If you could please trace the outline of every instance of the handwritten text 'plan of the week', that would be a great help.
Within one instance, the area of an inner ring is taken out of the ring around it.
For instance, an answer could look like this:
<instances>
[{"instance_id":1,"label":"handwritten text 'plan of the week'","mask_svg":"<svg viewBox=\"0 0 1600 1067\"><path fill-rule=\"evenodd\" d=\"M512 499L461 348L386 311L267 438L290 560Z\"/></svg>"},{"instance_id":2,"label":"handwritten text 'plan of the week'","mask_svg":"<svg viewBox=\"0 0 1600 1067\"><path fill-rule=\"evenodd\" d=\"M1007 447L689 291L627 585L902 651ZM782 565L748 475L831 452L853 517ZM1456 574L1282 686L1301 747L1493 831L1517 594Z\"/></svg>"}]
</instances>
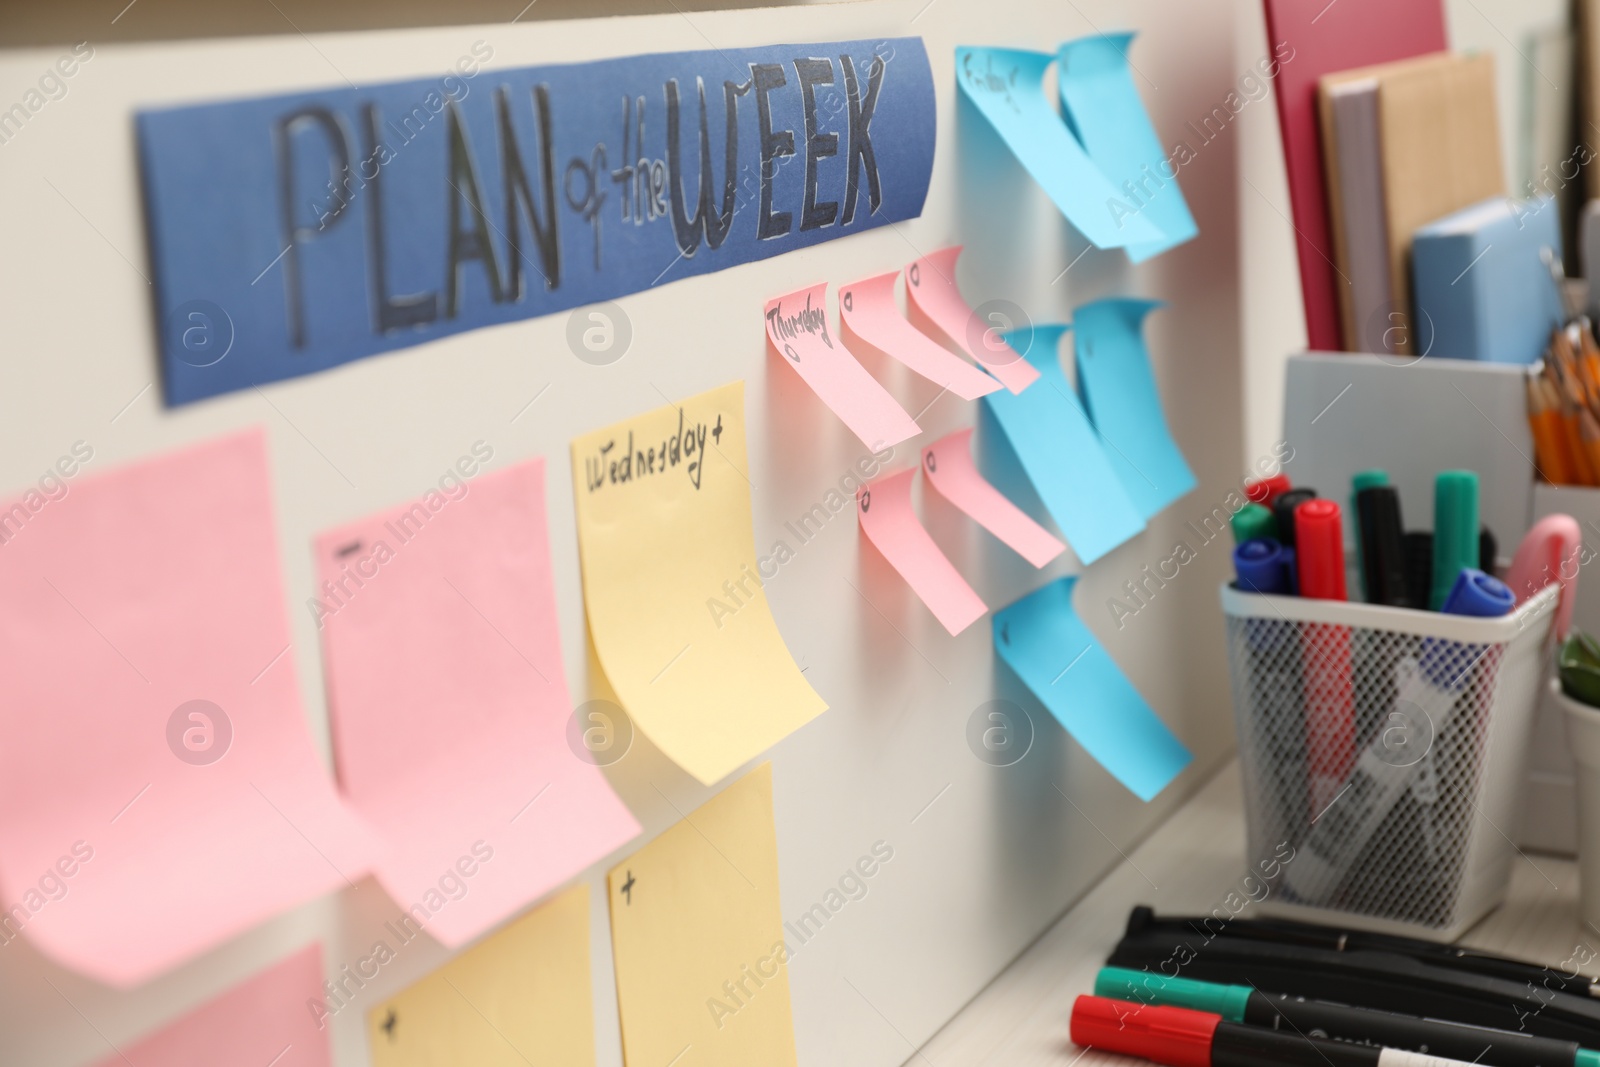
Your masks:
<instances>
[{"instance_id":1,"label":"handwritten text 'plan of the week'","mask_svg":"<svg viewBox=\"0 0 1600 1067\"><path fill-rule=\"evenodd\" d=\"M919 37L662 54L499 71L486 67L494 49L481 41L469 63L433 79L141 112L137 124L157 290L166 401L176 404L310 372L470 329L579 307L920 215L928 187L934 146L934 91L928 59Z\"/></svg>"}]
</instances>

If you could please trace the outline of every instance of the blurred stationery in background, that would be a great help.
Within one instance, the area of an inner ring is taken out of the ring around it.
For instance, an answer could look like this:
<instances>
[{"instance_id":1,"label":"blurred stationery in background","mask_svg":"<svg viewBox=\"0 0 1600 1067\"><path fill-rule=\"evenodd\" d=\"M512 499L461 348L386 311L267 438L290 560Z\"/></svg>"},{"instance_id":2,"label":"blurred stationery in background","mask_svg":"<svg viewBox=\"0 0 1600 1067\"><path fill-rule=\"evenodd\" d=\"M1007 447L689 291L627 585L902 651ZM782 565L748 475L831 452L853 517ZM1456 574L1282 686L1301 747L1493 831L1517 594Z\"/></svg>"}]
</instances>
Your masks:
<instances>
[{"instance_id":1,"label":"blurred stationery in background","mask_svg":"<svg viewBox=\"0 0 1600 1067\"><path fill-rule=\"evenodd\" d=\"M1319 89L1319 107L1325 152L1324 165L1345 350L1457 355L1434 345L1422 322L1412 320L1411 250L1414 234L1425 225L1491 197L1504 197L1505 189L1499 141L1492 58L1487 55L1441 53L1323 76Z\"/></svg>"},{"instance_id":2,"label":"blurred stationery in background","mask_svg":"<svg viewBox=\"0 0 1600 1067\"><path fill-rule=\"evenodd\" d=\"M1564 320L1560 289L1553 284L1545 256L1560 260L1562 246L1559 211L1551 197L1522 201L1495 196L1420 227L1413 237L1414 328L1421 338L1432 340L1427 355L1492 362L1526 364L1536 361L1543 351L1553 325Z\"/></svg>"},{"instance_id":3,"label":"blurred stationery in background","mask_svg":"<svg viewBox=\"0 0 1600 1067\"><path fill-rule=\"evenodd\" d=\"M1350 274L1335 264L1332 217L1327 200L1323 135L1319 128L1318 82L1324 75L1444 50L1447 46L1443 0L1344 0L1331 4L1309 4L1301 0L1264 0L1267 35L1277 67L1276 100L1296 245L1309 350L1330 351L1356 346L1348 335L1341 347L1340 292Z\"/></svg>"}]
</instances>

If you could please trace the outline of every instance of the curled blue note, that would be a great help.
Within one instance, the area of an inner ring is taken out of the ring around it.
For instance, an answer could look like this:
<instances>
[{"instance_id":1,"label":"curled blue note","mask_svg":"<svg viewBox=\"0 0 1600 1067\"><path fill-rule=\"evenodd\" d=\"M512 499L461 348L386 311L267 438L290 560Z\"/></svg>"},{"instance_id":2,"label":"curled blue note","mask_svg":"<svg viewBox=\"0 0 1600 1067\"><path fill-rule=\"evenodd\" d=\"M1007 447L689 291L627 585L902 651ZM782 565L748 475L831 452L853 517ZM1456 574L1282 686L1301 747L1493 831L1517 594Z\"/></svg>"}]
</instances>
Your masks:
<instances>
[{"instance_id":1,"label":"curled blue note","mask_svg":"<svg viewBox=\"0 0 1600 1067\"><path fill-rule=\"evenodd\" d=\"M1138 215L1119 219L1111 204L1123 195L1100 171L1068 129L1044 93L1043 77L1053 58L1047 54L1017 50L961 47L956 50L956 75L962 94L971 100L1068 220L1099 248L1153 246L1165 237L1152 221Z\"/></svg>"},{"instance_id":2,"label":"curled blue note","mask_svg":"<svg viewBox=\"0 0 1600 1067\"><path fill-rule=\"evenodd\" d=\"M1195 487L1196 481L1168 427L1142 335L1142 324L1147 314L1162 303L1138 299L1106 299L1081 306L1073 313L1077 379L1091 422L1105 444L1111 467L1145 519L1150 518Z\"/></svg>"},{"instance_id":3,"label":"curled blue note","mask_svg":"<svg viewBox=\"0 0 1600 1067\"><path fill-rule=\"evenodd\" d=\"M1073 611L1071 599L1077 577L1067 575L994 614L994 644L999 655L1077 742L1118 780L1142 800L1150 801L1192 761L1191 753L1160 720Z\"/></svg>"},{"instance_id":4,"label":"curled blue note","mask_svg":"<svg viewBox=\"0 0 1600 1067\"><path fill-rule=\"evenodd\" d=\"M1017 333L1006 334L1007 343L1025 348L1024 358L1038 370L1041 378L1020 394L998 391L982 398L1010 444L1033 487L1080 561L1086 566L1145 528L1142 516L1124 488L1059 363L1058 343L1069 327L1062 325L1033 325L1026 345Z\"/></svg>"},{"instance_id":5,"label":"curled blue note","mask_svg":"<svg viewBox=\"0 0 1600 1067\"><path fill-rule=\"evenodd\" d=\"M1130 244L1126 252L1135 263L1190 240L1199 232L1176 179L1178 165L1162 147L1134 83L1127 56L1133 33L1093 35L1063 44L1059 51L1059 88L1067 123L1100 171L1118 190L1109 209L1119 224L1136 215L1149 219L1162 233L1155 242Z\"/></svg>"}]
</instances>

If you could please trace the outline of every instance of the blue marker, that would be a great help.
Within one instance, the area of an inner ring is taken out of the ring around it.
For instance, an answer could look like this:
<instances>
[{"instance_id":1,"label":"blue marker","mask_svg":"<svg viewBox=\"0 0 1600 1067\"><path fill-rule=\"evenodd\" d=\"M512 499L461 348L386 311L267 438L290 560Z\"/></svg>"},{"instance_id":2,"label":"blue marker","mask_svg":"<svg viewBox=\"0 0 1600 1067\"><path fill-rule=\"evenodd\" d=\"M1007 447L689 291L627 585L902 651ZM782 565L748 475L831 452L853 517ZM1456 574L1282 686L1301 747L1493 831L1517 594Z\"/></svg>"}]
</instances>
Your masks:
<instances>
[{"instance_id":1,"label":"blue marker","mask_svg":"<svg viewBox=\"0 0 1600 1067\"><path fill-rule=\"evenodd\" d=\"M1246 541L1235 548L1233 554L1238 587L1241 591L1274 594L1285 594L1289 592L1289 579L1284 548L1273 538L1257 538Z\"/></svg>"}]
</instances>

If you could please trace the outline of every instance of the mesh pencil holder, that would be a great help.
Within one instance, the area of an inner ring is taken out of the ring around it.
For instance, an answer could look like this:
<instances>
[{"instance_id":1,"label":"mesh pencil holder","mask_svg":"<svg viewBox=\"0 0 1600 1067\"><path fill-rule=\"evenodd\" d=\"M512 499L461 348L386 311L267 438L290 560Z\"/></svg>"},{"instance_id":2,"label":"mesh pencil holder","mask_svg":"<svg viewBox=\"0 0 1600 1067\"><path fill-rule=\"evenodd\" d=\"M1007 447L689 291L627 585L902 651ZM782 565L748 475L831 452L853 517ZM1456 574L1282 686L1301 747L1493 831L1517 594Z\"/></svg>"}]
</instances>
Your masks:
<instances>
[{"instance_id":1,"label":"mesh pencil holder","mask_svg":"<svg viewBox=\"0 0 1600 1067\"><path fill-rule=\"evenodd\" d=\"M1251 870L1281 870L1259 907L1264 911L1376 930L1451 940L1504 898L1513 853L1512 826L1536 700L1545 671L1558 591L1552 584L1504 618L1474 618L1371 605L1221 590L1244 793Z\"/></svg>"}]
</instances>

